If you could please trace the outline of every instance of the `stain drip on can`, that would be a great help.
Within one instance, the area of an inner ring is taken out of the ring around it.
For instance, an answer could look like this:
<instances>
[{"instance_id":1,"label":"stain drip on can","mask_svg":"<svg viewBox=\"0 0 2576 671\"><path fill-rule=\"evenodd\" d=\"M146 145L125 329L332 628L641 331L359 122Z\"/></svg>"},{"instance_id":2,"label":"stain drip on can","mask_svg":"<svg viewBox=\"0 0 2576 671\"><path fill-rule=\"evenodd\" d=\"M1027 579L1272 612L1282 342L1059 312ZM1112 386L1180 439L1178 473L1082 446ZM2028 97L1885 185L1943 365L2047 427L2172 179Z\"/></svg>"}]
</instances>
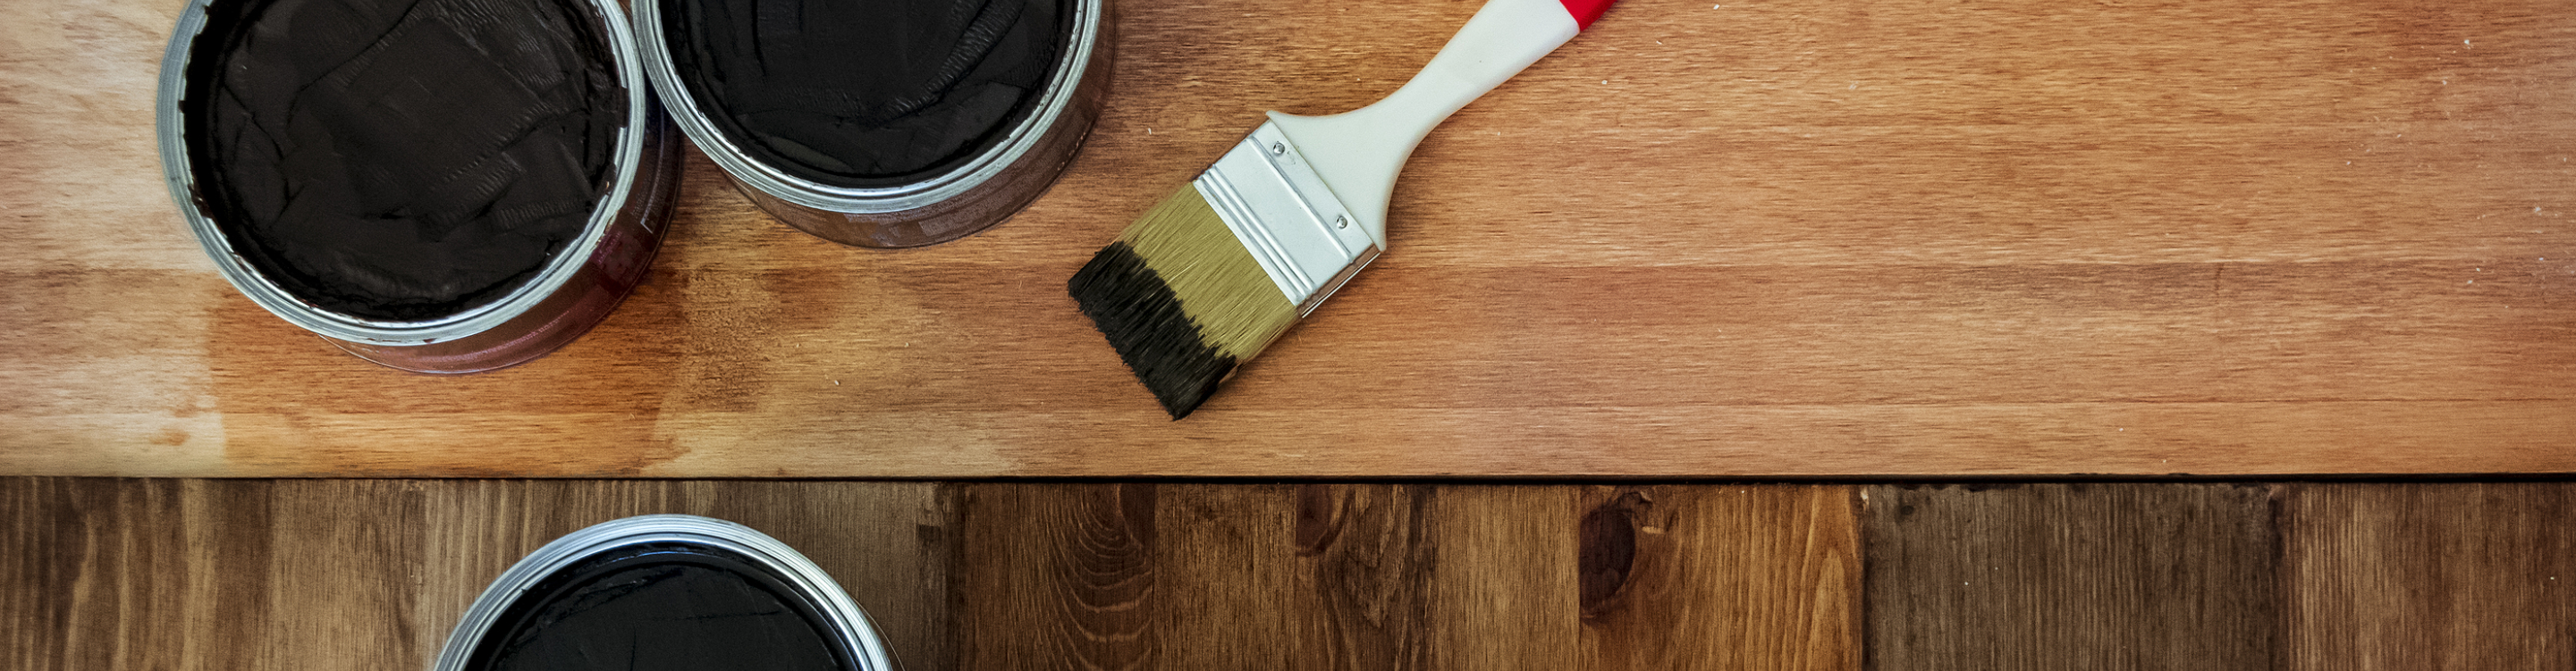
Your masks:
<instances>
[{"instance_id":1,"label":"stain drip on can","mask_svg":"<svg viewBox=\"0 0 2576 671\"><path fill-rule=\"evenodd\" d=\"M894 187L955 169L1004 139L1037 105L1066 46L1069 9L1062 0L865 0L821 3L792 0L658 0L666 23L665 42L677 75L708 119L747 155L801 179L837 188Z\"/></svg>"},{"instance_id":2,"label":"stain drip on can","mask_svg":"<svg viewBox=\"0 0 2576 671\"><path fill-rule=\"evenodd\" d=\"M819 610L775 574L732 552L688 543L646 543L598 554L546 576L503 612L477 646L464 668L495 671L585 668L735 670L857 669L838 645Z\"/></svg>"},{"instance_id":3,"label":"stain drip on can","mask_svg":"<svg viewBox=\"0 0 2576 671\"><path fill-rule=\"evenodd\" d=\"M541 273L553 257L582 236L596 206L613 186L618 133L627 123L627 99L605 31L586 4L549 0L393 0L382 2L277 0L210 4L206 26L191 54L181 112L200 205L225 232L235 252L280 288L321 309L369 320L411 322L437 319L500 300Z\"/></svg>"}]
</instances>

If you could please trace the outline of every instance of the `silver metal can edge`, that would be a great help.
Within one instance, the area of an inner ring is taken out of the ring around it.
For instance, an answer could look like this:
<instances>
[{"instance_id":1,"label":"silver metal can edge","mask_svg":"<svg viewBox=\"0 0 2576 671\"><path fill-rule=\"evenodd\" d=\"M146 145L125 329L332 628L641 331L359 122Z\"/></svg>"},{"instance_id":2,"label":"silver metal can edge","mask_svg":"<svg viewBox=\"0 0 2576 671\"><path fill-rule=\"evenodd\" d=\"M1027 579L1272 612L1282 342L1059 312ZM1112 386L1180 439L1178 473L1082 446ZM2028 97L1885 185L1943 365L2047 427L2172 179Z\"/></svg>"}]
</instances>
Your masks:
<instances>
[{"instance_id":1,"label":"silver metal can edge","mask_svg":"<svg viewBox=\"0 0 2576 671\"><path fill-rule=\"evenodd\" d=\"M586 527L554 540L518 561L491 584L468 609L446 641L432 667L433 671L463 671L474 648L499 617L523 594L548 575L600 553L643 543L678 542L715 547L739 554L777 573L815 605L835 630L835 639L864 671L895 671L899 669L869 617L824 570L786 544L747 526L724 520L690 515L664 514L623 518Z\"/></svg>"},{"instance_id":2,"label":"silver metal can edge","mask_svg":"<svg viewBox=\"0 0 2576 671\"><path fill-rule=\"evenodd\" d=\"M287 292L240 256L204 209L189 160L179 104L187 89L187 67L194 42L205 27L208 0L189 0L162 59L155 105L155 128L166 184L183 218L224 279L260 307L360 357L387 366L420 372L459 373L503 368L537 358L578 337L596 323L640 281L663 236L679 180L680 154L672 145L672 125L653 97L625 14L615 0L585 0L604 29L627 94L628 124L619 130L614 158L618 179L592 212L579 238L551 257L537 276L497 300L434 320L403 322L366 319L322 309ZM549 313L557 308L585 308L577 313Z\"/></svg>"},{"instance_id":3,"label":"silver metal can edge","mask_svg":"<svg viewBox=\"0 0 2576 671\"><path fill-rule=\"evenodd\" d=\"M680 83L665 46L658 2L639 0L632 7L647 73L682 130L747 198L779 220L810 234L847 245L881 248L920 247L966 237L1001 222L1037 199L1061 177L1105 105L1114 56L1115 26L1110 0L1072 0L1075 16L1069 49L1058 62L1036 110L1013 127L1004 141L958 168L908 184L881 188L848 188L814 183L751 159L702 116L692 94Z\"/></svg>"}]
</instances>

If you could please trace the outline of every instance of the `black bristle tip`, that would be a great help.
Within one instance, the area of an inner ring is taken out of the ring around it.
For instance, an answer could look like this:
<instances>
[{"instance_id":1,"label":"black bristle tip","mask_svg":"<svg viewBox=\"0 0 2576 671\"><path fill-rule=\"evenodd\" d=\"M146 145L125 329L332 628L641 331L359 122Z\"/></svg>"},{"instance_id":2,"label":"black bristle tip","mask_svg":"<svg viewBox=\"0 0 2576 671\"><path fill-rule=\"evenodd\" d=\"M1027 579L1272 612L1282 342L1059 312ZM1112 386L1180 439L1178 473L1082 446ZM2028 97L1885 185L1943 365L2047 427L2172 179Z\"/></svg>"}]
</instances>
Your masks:
<instances>
[{"instance_id":1,"label":"black bristle tip","mask_svg":"<svg viewBox=\"0 0 2576 671\"><path fill-rule=\"evenodd\" d=\"M1175 421L1185 417L1213 394L1217 387L1238 362L1207 344L1166 282L1126 242L1115 242L1101 250L1068 281L1068 290L1086 316L1090 317L1141 382L1152 392Z\"/></svg>"}]
</instances>

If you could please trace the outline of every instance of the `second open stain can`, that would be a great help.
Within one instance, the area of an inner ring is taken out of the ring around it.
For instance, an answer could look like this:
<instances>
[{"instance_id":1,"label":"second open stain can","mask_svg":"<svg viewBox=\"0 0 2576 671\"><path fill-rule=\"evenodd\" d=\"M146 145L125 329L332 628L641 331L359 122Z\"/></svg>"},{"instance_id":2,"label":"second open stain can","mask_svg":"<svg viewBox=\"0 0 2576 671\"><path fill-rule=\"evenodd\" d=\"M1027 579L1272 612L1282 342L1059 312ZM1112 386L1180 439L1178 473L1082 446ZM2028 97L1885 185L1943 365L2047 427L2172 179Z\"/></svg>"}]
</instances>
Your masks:
<instances>
[{"instance_id":1,"label":"second open stain can","mask_svg":"<svg viewBox=\"0 0 2576 671\"><path fill-rule=\"evenodd\" d=\"M819 237L854 246L893 248L929 245L971 235L1017 213L1052 186L1084 140L1106 100L1113 43L1107 0L952 0L925 2L808 3L786 0L637 0L632 8L648 75L683 130L748 199L785 223Z\"/></svg>"},{"instance_id":2,"label":"second open stain can","mask_svg":"<svg viewBox=\"0 0 2576 671\"><path fill-rule=\"evenodd\" d=\"M784 543L748 527L715 518L667 514L622 518L578 530L548 543L503 572L463 614L432 668L438 671L501 671L584 668L673 669L808 669L846 671L895 671L897 662L867 615L822 568Z\"/></svg>"}]
</instances>

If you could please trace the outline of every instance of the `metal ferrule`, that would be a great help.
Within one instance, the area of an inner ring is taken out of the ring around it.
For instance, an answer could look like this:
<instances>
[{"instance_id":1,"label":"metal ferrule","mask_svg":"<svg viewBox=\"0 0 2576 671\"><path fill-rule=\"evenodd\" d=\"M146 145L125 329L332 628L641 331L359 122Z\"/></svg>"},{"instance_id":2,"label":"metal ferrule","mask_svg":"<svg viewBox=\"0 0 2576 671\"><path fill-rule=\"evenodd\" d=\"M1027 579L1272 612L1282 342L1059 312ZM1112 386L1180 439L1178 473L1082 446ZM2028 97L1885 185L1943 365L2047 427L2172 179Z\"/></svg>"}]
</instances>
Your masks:
<instances>
[{"instance_id":1,"label":"metal ferrule","mask_svg":"<svg viewBox=\"0 0 2576 671\"><path fill-rule=\"evenodd\" d=\"M1308 314L1383 251L1356 213L1341 202L1288 138L1272 123L1264 123L1192 183L1288 299L1297 305L1300 318Z\"/></svg>"}]
</instances>

